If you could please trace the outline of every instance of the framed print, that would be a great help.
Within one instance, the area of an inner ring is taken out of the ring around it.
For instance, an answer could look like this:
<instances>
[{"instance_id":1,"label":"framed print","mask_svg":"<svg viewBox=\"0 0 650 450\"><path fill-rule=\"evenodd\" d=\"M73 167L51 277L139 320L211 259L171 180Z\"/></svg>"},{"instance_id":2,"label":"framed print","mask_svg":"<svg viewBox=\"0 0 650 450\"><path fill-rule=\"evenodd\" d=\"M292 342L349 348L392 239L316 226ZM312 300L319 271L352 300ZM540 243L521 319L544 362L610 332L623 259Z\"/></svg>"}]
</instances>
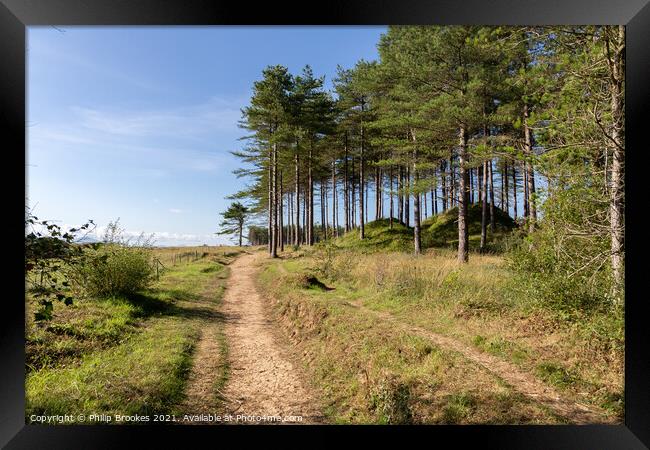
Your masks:
<instances>
[{"instance_id":1,"label":"framed print","mask_svg":"<svg viewBox=\"0 0 650 450\"><path fill-rule=\"evenodd\" d=\"M310 13L297 5L245 5L231 2L2 1L0 12L3 69L0 93L9 161L7 190L24 211L24 261L24 284L16 272L6 278L26 303L9 296L3 316L2 444L9 448L110 448L155 440L175 448L198 436L219 440L225 432L243 440L256 434L285 440L295 433L318 440L358 434L371 439L420 437L497 448L647 448L650 444L650 372L643 302L642 159L649 90L650 7L645 2L411 1L398 3L334 2Z\"/></svg>"}]
</instances>

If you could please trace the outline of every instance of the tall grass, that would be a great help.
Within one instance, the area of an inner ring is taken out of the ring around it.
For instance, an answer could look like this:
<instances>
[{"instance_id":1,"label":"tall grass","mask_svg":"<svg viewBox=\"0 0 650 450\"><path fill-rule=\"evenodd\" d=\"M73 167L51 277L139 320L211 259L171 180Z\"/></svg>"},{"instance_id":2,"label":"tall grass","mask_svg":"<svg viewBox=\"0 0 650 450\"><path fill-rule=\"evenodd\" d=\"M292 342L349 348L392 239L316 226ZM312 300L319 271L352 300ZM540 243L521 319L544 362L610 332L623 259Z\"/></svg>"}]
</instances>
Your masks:
<instances>
[{"instance_id":1,"label":"tall grass","mask_svg":"<svg viewBox=\"0 0 650 450\"><path fill-rule=\"evenodd\" d=\"M362 254L352 251L337 251L325 258L316 256L315 268L331 281L342 281L351 284L357 288L367 288L377 293L400 299L405 302L438 302L448 300L476 305L503 303L503 297L498 295L505 282L502 258L489 255L473 255L468 264L458 264L451 250L437 249L420 256L395 252L388 253Z\"/></svg>"}]
</instances>

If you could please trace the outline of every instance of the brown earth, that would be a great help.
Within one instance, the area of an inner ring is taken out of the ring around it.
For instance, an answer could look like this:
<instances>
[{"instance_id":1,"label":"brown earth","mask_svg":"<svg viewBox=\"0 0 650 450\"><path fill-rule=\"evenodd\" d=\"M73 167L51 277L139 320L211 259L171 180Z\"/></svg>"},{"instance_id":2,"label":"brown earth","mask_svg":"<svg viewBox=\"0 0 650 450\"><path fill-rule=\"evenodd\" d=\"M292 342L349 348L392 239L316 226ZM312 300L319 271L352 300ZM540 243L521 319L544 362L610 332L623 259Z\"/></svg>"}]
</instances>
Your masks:
<instances>
[{"instance_id":1,"label":"brown earth","mask_svg":"<svg viewBox=\"0 0 650 450\"><path fill-rule=\"evenodd\" d=\"M225 317L225 334L229 348L229 377L223 392L225 400L224 413L234 416L255 416L254 420L244 419L236 420L230 423L278 423L274 417L282 417L286 423L322 423L324 419L317 406L317 399L302 380L300 372L291 361L286 342L281 342L275 328L277 326L266 314L263 299L259 294L254 283L258 262L266 255L261 252L256 254L244 254L230 265L231 275L228 281L223 301L222 312Z\"/></svg>"}]
</instances>

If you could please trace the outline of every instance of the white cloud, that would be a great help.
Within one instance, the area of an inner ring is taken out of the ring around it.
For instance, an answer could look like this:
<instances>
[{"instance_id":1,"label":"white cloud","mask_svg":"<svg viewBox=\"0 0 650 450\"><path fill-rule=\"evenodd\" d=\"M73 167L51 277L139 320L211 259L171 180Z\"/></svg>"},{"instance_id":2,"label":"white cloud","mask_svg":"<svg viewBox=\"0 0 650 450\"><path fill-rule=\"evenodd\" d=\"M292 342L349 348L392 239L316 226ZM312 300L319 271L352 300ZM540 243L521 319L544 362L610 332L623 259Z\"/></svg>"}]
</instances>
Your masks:
<instances>
[{"instance_id":1,"label":"white cloud","mask_svg":"<svg viewBox=\"0 0 650 450\"><path fill-rule=\"evenodd\" d=\"M130 167L139 175L157 178L167 175L170 171L185 170L195 172L214 172L223 168L223 164L230 164L232 159L226 151L214 152L198 150L190 144L179 146L160 146L142 145L98 136L94 136L92 132L76 130L65 130L55 134L45 128L38 130L31 131L28 140L27 153L30 160L36 155L41 154L53 155L55 151L73 156L77 154L87 158L91 155L102 155L106 158L118 158L124 161L131 161Z\"/></svg>"},{"instance_id":2,"label":"white cloud","mask_svg":"<svg viewBox=\"0 0 650 450\"><path fill-rule=\"evenodd\" d=\"M162 247L167 246L199 246L204 244L211 245L231 245L233 242L226 237L210 233L203 234L191 233L180 233L164 231L158 231L152 232L123 229L121 233L122 237L133 242L137 240L142 235L145 239L153 235L153 245ZM81 230L77 231L76 236L77 240L85 236L85 237L99 241L102 241L107 229L107 225L96 225L93 229L92 225L88 232ZM62 221L54 220L49 221L60 226L63 233L74 227L78 228L79 224L73 226ZM32 227L34 232L40 232L45 235L49 234L47 230L44 226L37 224Z\"/></svg>"},{"instance_id":3,"label":"white cloud","mask_svg":"<svg viewBox=\"0 0 650 450\"><path fill-rule=\"evenodd\" d=\"M78 153L84 157L96 154L133 160L132 169L140 165L144 171L142 175L149 177L163 177L171 171L182 170L197 172L215 172L231 162L232 158L227 151L231 148L220 148L215 142L223 141L224 135L234 143L241 132L237 127L239 116L239 100L230 101L214 97L201 104L165 110L121 111L72 107L72 116L61 123L41 123L28 129L28 153L63 152L72 156Z\"/></svg>"},{"instance_id":4,"label":"white cloud","mask_svg":"<svg viewBox=\"0 0 650 450\"><path fill-rule=\"evenodd\" d=\"M232 102L217 98L212 98L207 102L200 104L168 109L132 111L125 111L115 110L111 111L81 107L73 107L72 109L83 127L108 134L124 136L157 137L170 136L176 138L181 137L195 139L199 139L207 134L219 131L230 131L234 132L238 130L238 122L241 116L240 107L243 103L236 105Z\"/></svg>"},{"instance_id":5,"label":"white cloud","mask_svg":"<svg viewBox=\"0 0 650 450\"><path fill-rule=\"evenodd\" d=\"M95 59L91 61L71 52L63 51L48 44L48 42L42 39L38 39L32 43L33 35L28 35L29 58L41 58L45 57L60 65L76 66L77 68L95 73L99 77L107 77L132 86L149 91L162 93L166 91L166 87L162 86L150 79L143 79L136 75L115 69L114 67L100 64ZM66 32L70 32L69 28Z\"/></svg>"},{"instance_id":6,"label":"white cloud","mask_svg":"<svg viewBox=\"0 0 650 450\"><path fill-rule=\"evenodd\" d=\"M179 214L183 212L181 209L174 208L170 208L169 211L170 212L175 214Z\"/></svg>"}]
</instances>

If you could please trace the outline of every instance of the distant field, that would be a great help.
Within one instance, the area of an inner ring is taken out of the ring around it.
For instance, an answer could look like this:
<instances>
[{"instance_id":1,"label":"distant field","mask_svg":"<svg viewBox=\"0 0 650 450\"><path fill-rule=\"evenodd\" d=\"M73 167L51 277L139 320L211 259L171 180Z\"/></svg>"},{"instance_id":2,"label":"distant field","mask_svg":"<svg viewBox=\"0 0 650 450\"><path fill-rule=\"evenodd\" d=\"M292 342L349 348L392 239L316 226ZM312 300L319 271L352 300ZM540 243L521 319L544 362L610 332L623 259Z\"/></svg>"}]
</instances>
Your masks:
<instances>
[{"instance_id":1,"label":"distant field","mask_svg":"<svg viewBox=\"0 0 650 450\"><path fill-rule=\"evenodd\" d=\"M230 257L239 253L238 247L224 246L183 246L181 247L153 247L152 251L157 258L164 264L178 264L203 258L210 257L216 257L217 259L223 257Z\"/></svg>"}]
</instances>

